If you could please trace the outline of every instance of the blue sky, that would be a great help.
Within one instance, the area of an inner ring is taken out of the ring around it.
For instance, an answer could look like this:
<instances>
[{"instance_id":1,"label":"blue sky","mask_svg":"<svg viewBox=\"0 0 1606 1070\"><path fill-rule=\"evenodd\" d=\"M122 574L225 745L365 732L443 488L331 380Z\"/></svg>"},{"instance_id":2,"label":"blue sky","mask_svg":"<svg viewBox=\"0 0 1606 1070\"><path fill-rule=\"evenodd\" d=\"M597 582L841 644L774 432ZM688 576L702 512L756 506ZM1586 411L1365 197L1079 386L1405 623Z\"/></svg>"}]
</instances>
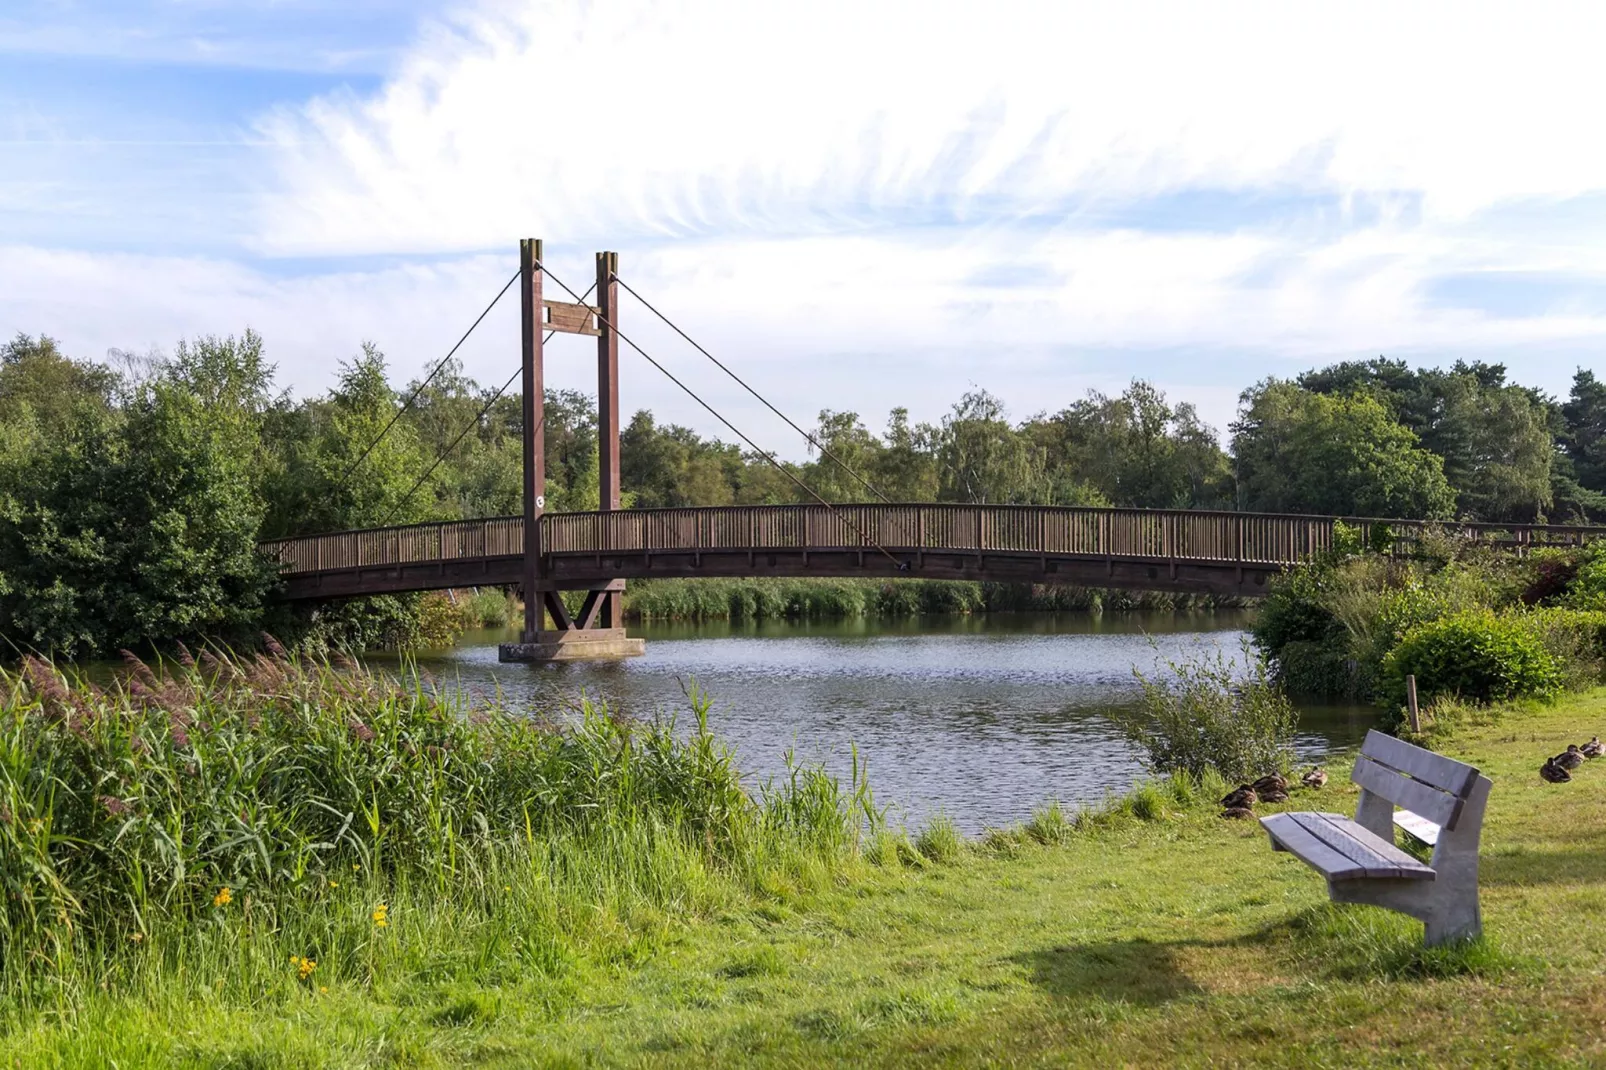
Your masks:
<instances>
[{"instance_id":1,"label":"blue sky","mask_svg":"<svg viewBox=\"0 0 1606 1070\"><path fill-rule=\"evenodd\" d=\"M1019 417L1147 376L1224 430L1243 385L1331 360L1387 354L1429 364L1469 357L1507 361L1518 379L1563 393L1575 367L1593 365L1606 332L1606 153L1595 136L1606 77L1590 48L1603 29L1592 5L1539 3L1492 11L1449 4L1054 3L1002 0L985 20L960 3L617 3L261 0L9 0L0 18L0 332L52 333L78 355L170 347L178 338L258 328L292 389L316 393L366 338L386 349L401 380L444 352L511 272L520 235L544 236L557 275L583 287L595 249L618 249L625 277L798 416L852 407L878 428L894 404L930 420L972 383L994 390ZM699 358L629 309L632 336L710 394L759 440L794 454L788 435L735 391L712 383ZM499 384L516 359L515 309L499 308L464 352L472 374ZM712 432L717 427L642 362L626 364L625 400ZM549 382L586 389L592 367L582 344L566 339L552 351Z\"/></svg>"}]
</instances>

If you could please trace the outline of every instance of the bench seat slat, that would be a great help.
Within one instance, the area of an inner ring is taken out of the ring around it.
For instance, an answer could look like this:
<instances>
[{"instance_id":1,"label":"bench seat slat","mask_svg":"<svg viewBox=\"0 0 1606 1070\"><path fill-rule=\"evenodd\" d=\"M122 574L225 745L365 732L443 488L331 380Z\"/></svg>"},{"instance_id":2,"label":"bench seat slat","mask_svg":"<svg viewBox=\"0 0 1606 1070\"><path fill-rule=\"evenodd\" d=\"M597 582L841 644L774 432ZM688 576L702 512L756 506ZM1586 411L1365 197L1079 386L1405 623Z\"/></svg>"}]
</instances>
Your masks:
<instances>
[{"instance_id":1,"label":"bench seat slat","mask_svg":"<svg viewBox=\"0 0 1606 1070\"><path fill-rule=\"evenodd\" d=\"M1403 741L1374 729L1368 732L1361 753L1382 764L1459 798L1467 797L1480 772L1477 768Z\"/></svg>"},{"instance_id":2,"label":"bench seat slat","mask_svg":"<svg viewBox=\"0 0 1606 1070\"><path fill-rule=\"evenodd\" d=\"M1436 845L1441 831L1439 826L1423 817L1408 810L1397 810L1393 816L1393 823L1418 840L1430 846Z\"/></svg>"},{"instance_id":3,"label":"bench seat slat","mask_svg":"<svg viewBox=\"0 0 1606 1070\"><path fill-rule=\"evenodd\" d=\"M1411 810L1444 828L1453 828L1462 806L1462 799L1396 772L1371 760L1364 753L1356 758L1352 774L1352 781L1361 787L1382 797L1400 807Z\"/></svg>"},{"instance_id":4,"label":"bench seat slat","mask_svg":"<svg viewBox=\"0 0 1606 1070\"><path fill-rule=\"evenodd\" d=\"M1294 812L1268 816L1260 821L1274 841L1319 871L1331 882L1365 878L1393 878L1432 880L1436 877L1434 870L1341 815L1309 812Z\"/></svg>"}]
</instances>

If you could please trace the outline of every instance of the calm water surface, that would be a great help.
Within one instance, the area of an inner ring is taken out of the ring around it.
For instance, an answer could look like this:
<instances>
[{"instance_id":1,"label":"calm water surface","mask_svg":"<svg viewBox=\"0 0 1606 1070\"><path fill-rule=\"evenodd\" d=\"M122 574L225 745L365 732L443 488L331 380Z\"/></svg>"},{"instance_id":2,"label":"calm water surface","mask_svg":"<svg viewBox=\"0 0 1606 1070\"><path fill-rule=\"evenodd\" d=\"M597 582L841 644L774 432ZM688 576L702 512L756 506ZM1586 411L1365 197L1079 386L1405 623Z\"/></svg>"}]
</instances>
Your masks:
<instances>
[{"instance_id":1,"label":"calm water surface","mask_svg":"<svg viewBox=\"0 0 1606 1070\"><path fill-rule=\"evenodd\" d=\"M1034 806L1054 797L1068 803L1092 802L1143 777L1137 756L1106 721L1105 712L1134 705L1140 692L1132 670L1153 671L1163 660L1219 651L1238 661L1246 616L1233 612L1206 614L1028 614L930 620L632 626L631 634L648 638L646 656L622 661L540 666L499 664L496 643L512 638L512 632L471 632L459 648L419 658L423 666L444 680L487 692L499 687L511 705L548 710L572 707L580 693L603 699L637 716L686 714L685 688L693 681L713 698L710 727L734 748L751 784L783 771L787 751L846 777L856 746L879 802L914 827L935 813L947 814L968 831L1025 820ZM1358 743L1373 717L1365 708L1306 707L1296 748L1313 760L1335 747Z\"/></svg>"}]
</instances>

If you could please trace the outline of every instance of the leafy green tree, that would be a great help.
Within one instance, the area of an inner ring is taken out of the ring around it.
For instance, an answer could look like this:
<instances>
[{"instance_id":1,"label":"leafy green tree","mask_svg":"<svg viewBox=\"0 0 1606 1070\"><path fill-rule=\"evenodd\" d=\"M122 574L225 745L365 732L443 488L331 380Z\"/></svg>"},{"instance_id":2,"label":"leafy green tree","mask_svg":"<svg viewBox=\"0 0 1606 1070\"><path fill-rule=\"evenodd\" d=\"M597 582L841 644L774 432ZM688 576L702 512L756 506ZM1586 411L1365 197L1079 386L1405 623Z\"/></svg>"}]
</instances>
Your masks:
<instances>
[{"instance_id":1,"label":"leafy green tree","mask_svg":"<svg viewBox=\"0 0 1606 1070\"><path fill-rule=\"evenodd\" d=\"M1454 514L1454 495L1443 473L1443 460L1421 447L1415 434L1397 422L1387 407L1371 394L1332 396L1313 393L1292 383L1272 379L1246 391L1240 402L1240 416L1232 428L1241 507L1253 511L1442 519Z\"/></svg>"},{"instance_id":2,"label":"leafy green tree","mask_svg":"<svg viewBox=\"0 0 1606 1070\"><path fill-rule=\"evenodd\" d=\"M66 656L103 655L122 647L249 632L260 619L264 598L274 582L271 566L255 551L263 510L255 487L258 425L253 415L235 400L200 388L211 383L194 368L177 361L134 390L120 409L83 407L24 465L11 456L0 473L0 636L12 647L46 650Z\"/></svg>"},{"instance_id":3,"label":"leafy green tree","mask_svg":"<svg viewBox=\"0 0 1606 1070\"><path fill-rule=\"evenodd\" d=\"M265 537L400 524L426 519L433 509L430 494L412 490L434 459L424 453L413 425L399 420L387 431L401 403L387 381L385 357L372 343L365 343L359 357L341 363L338 383L327 399L313 406L298 438L287 443L282 476L272 489L271 508L264 527Z\"/></svg>"},{"instance_id":4,"label":"leafy green tree","mask_svg":"<svg viewBox=\"0 0 1606 1070\"><path fill-rule=\"evenodd\" d=\"M1445 476L1458 495L1458 512L1473 519L1534 521L1553 503L1552 474L1553 449L1549 402L1536 391L1507 383L1503 364L1458 361L1449 369L1412 370L1402 361L1377 360L1343 363L1299 376L1298 383L1311 391L1332 395L1368 394L1387 407L1400 423L1418 435L1422 446L1443 458Z\"/></svg>"},{"instance_id":5,"label":"leafy green tree","mask_svg":"<svg viewBox=\"0 0 1606 1070\"><path fill-rule=\"evenodd\" d=\"M1232 501L1229 463L1211 428L1203 424L1192 404L1169 405L1163 392L1144 380L1135 380L1118 399L1093 391L1052 418L1033 420L1025 429L1046 452L1045 465L1052 478L1086 485L1099 499L1125 506L1157 508L1221 508Z\"/></svg>"},{"instance_id":6,"label":"leafy green tree","mask_svg":"<svg viewBox=\"0 0 1606 1070\"><path fill-rule=\"evenodd\" d=\"M1592 371L1580 368L1576 371L1568 400L1560 406L1563 426L1560 436L1560 445L1569 459L1574 477L1579 485L1592 491L1606 493L1606 383L1600 382Z\"/></svg>"},{"instance_id":7,"label":"leafy green tree","mask_svg":"<svg viewBox=\"0 0 1606 1070\"><path fill-rule=\"evenodd\" d=\"M1009 422L1002 401L984 390L967 392L943 420L936 438L940 501L983 503L1031 502L1034 491L1042 486L1041 456Z\"/></svg>"}]
</instances>

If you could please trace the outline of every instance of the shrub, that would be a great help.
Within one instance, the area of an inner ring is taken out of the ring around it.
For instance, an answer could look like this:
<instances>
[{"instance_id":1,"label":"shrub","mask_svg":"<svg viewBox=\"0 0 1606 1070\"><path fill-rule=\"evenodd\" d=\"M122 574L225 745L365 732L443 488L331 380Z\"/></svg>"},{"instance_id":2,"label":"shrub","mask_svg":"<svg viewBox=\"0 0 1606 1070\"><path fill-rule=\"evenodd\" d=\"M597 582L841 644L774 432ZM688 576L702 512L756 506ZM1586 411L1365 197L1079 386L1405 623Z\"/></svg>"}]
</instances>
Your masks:
<instances>
[{"instance_id":1,"label":"shrub","mask_svg":"<svg viewBox=\"0 0 1606 1070\"><path fill-rule=\"evenodd\" d=\"M1484 703L1522 697L1549 697L1563 684L1564 672L1532 619L1521 616L1499 616L1486 608L1458 613L1411 627L1384 660L1385 675L1391 694L1403 697L1405 676L1416 675L1419 695L1425 699L1448 693Z\"/></svg>"},{"instance_id":2,"label":"shrub","mask_svg":"<svg viewBox=\"0 0 1606 1070\"><path fill-rule=\"evenodd\" d=\"M1168 662L1169 678L1153 679L1136 672L1144 693L1140 709L1114 712L1111 717L1129 740L1143 751L1147 765L1157 773L1185 772L1197 778L1212 770L1228 780L1240 780L1290 766L1297 714L1280 685L1271 679L1266 663L1244 645L1248 668L1239 674L1220 652L1187 662Z\"/></svg>"},{"instance_id":3,"label":"shrub","mask_svg":"<svg viewBox=\"0 0 1606 1070\"><path fill-rule=\"evenodd\" d=\"M508 625L511 615L508 594L499 588L484 588L475 592L468 601L468 609L467 616L470 627L491 628L502 628Z\"/></svg>"}]
</instances>

